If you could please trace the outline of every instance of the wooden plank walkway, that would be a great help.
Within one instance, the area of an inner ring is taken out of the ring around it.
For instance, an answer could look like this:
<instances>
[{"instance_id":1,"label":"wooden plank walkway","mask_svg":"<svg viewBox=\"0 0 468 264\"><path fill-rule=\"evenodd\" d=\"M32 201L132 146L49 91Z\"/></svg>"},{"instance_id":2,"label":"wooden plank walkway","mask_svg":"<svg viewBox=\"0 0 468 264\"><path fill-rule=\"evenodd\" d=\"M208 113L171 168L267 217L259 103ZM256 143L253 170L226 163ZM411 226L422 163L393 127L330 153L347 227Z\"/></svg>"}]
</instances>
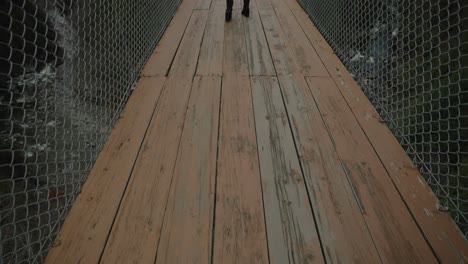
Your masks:
<instances>
[{"instance_id":1,"label":"wooden plank walkway","mask_svg":"<svg viewBox=\"0 0 468 264\"><path fill-rule=\"evenodd\" d=\"M449 216L438 210L436 198L367 99L305 13L295 0L251 0L251 17L240 16L240 1L236 1L232 22L224 23L225 0L183 0L174 18L146 65L136 88L96 163L46 259L46 263L438 263L468 263L468 243Z\"/></svg>"}]
</instances>

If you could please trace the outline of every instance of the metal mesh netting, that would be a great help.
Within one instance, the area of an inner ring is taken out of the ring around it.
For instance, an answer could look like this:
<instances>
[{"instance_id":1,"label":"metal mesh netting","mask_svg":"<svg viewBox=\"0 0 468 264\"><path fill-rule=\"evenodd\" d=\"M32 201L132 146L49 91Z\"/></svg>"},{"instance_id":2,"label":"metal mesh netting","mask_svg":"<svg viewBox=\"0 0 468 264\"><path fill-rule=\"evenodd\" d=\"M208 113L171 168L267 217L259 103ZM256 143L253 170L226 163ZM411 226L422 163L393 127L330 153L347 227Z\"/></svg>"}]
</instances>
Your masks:
<instances>
[{"instance_id":1,"label":"metal mesh netting","mask_svg":"<svg viewBox=\"0 0 468 264\"><path fill-rule=\"evenodd\" d=\"M31 263L41 262L57 233L63 220L78 194L89 172L129 96L142 67L173 16L181 0L141 0L137 1L115 0L0 0L0 242L0 263Z\"/></svg>"},{"instance_id":2,"label":"metal mesh netting","mask_svg":"<svg viewBox=\"0 0 468 264\"><path fill-rule=\"evenodd\" d=\"M466 236L468 231L468 1L450 0L312 0L298 0L325 38L348 69L414 162L439 198L441 208L449 211Z\"/></svg>"}]
</instances>

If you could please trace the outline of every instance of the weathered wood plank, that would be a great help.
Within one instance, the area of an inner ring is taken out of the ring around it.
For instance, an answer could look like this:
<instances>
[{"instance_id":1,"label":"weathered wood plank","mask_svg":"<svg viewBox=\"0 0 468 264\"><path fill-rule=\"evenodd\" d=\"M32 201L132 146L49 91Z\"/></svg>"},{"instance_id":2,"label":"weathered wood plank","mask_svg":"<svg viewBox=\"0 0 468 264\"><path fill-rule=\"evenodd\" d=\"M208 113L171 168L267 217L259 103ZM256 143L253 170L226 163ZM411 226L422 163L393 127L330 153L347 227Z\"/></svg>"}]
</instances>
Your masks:
<instances>
[{"instance_id":1,"label":"weathered wood plank","mask_svg":"<svg viewBox=\"0 0 468 264\"><path fill-rule=\"evenodd\" d=\"M349 74L345 67L336 56L331 48L318 31L306 13L301 8L293 7L295 0L289 0L288 3L293 11L297 20L301 26L318 53L355 116L392 179L394 183L412 214L438 258L444 263L453 263L468 262L468 243L448 213L439 211L437 207L438 202L433 192L413 164L387 126L381 122L379 116L358 85Z\"/></svg>"},{"instance_id":2,"label":"weathered wood plank","mask_svg":"<svg viewBox=\"0 0 468 264\"><path fill-rule=\"evenodd\" d=\"M224 52L223 75L219 137L215 219L215 227L213 251L213 263L268 263L268 258L266 236L263 209L261 187L255 132L254 116L253 111L244 34L240 14L233 14L233 20L225 25L225 47Z\"/></svg>"},{"instance_id":3,"label":"weathered wood plank","mask_svg":"<svg viewBox=\"0 0 468 264\"><path fill-rule=\"evenodd\" d=\"M261 186L255 134L255 128L249 80L248 76L236 76L224 74L222 90L219 149L217 183L214 248L213 263L268 263L266 235L263 210Z\"/></svg>"},{"instance_id":4,"label":"weathered wood plank","mask_svg":"<svg viewBox=\"0 0 468 264\"><path fill-rule=\"evenodd\" d=\"M141 263L154 262L156 255L160 233L177 154L178 147L184 121L193 78L195 71L208 11L204 10L194 10L186 33L181 43L181 47L175 59L173 70L170 74L152 120L146 136L121 205L107 243L101 262L106 263Z\"/></svg>"},{"instance_id":5,"label":"weathered wood plank","mask_svg":"<svg viewBox=\"0 0 468 264\"><path fill-rule=\"evenodd\" d=\"M256 0L256 5L259 10L262 9L272 8L272 4L270 0Z\"/></svg>"},{"instance_id":6,"label":"weathered wood plank","mask_svg":"<svg viewBox=\"0 0 468 264\"><path fill-rule=\"evenodd\" d=\"M294 60L294 56L289 44L284 33L281 29L281 25L280 25L273 8L267 8L259 10L260 16L264 29L267 41L277 74L279 76L299 73L298 67L296 65Z\"/></svg>"},{"instance_id":7,"label":"weathered wood plank","mask_svg":"<svg viewBox=\"0 0 468 264\"><path fill-rule=\"evenodd\" d=\"M224 9L210 9L204 36L197 67L197 75L202 76L222 76L222 70L224 42Z\"/></svg>"},{"instance_id":8,"label":"weathered wood plank","mask_svg":"<svg viewBox=\"0 0 468 264\"><path fill-rule=\"evenodd\" d=\"M85 183L81 192L68 215L55 242L56 247L52 247L46 259L46 263L79 263L97 263L103 250L127 182L136 159L146 131L150 121L166 77L152 77L150 78L141 78L126 105L119 120L113 129L107 141Z\"/></svg>"},{"instance_id":9,"label":"weathered wood plank","mask_svg":"<svg viewBox=\"0 0 468 264\"><path fill-rule=\"evenodd\" d=\"M221 77L196 77L193 86L176 164L164 221L162 229L156 263L211 263L211 249L214 206L215 179L220 99Z\"/></svg>"},{"instance_id":10,"label":"weathered wood plank","mask_svg":"<svg viewBox=\"0 0 468 264\"><path fill-rule=\"evenodd\" d=\"M303 171L306 184L310 197L326 261L330 263L350 263L354 262L371 263L376 263L380 262L378 254L345 173L338 160L333 144L327 132L309 89L305 80L296 70L292 54L273 9L259 10L267 39L279 78L282 93L289 118L292 126L293 134ZM350 239L359 241L359 243L349 243Z\"/></svg>"},{"instance_id":11,"label":"weathered wood plank","mask_svg":"<svg viewBox=\"0 0 468 264\"><path fill-rule=\"evenodd\" d=\"M355 118L331 77L324 78L308 77L307 81L328 129L329 133L333 140L339 157L356 192L368 226L381 257L384 262L397 263L433 263L437 261L398 193L389 176Z\"/></svg>"},{"instance_id":12,"label":"weathered wood plank","mask_svg":"<svg viewBox=\"0 0 468 264\"><path fill-rule=\"evenodd\" d=\"M283 0L277 0L273 1L277 18L292 51L294 56L293 58L297 66L300 73L305 76L329 76L329 74L307 37L293 15L291 11Z\"/></svg>"},{"instance_id":13,"label":"weathered wood plank","mask_svg":"<svg viewBox=\"0 0 468 264\"><path fill-rule=\"evenodd\" d=\"M198 0L197 2L197 6L196 4L195 9L207 10L210 9L211 4L212 0Z\"/></svg>"},{"instance_id":14,"label":"weathered wood plank","mask_svg":"<svg viewBox=\"0 0 468 264\"><path fill-rule=\"evenodd\" d=\"M233 18L231 22L225 24L224 46L223 67L223 76L227 75L225 74L240 76L249 76L248 61L246 46L246 41L244 33L243 24L244 20L239 12L233 13Z\"/></svg>"},{"instance_id":15,"label":"weathered wood plank","mask_svg":"<svg viewBox=\"0 0 468 264\"><path fill-rule=\"evenodd\" d=\"M143 69L142 76L167 76L171 67L172 63L190 19L194 8L197 2L192 0L183 0L178 8L176 13L161 39Z\"/></svg>"},{"instance_id":16,"label":"weathered wood plank","mask_svg":"<svg viewBox=\"0 0 468 264\"><path fill-rule=\"evenodd\" d=\"M310 196L325 257L328 263L380 263L379 256L369 232L357 199L337 156L333 142L330 138L305 80L302 76L287 75L279 77L288 115L290 120L306 183ZM354 243L350 241L359 241L359 243Z\"/></svg>"},{"instance_id":17,"label":"weathered wood plank","mask_svg":"<svg viewBox=\"0 0 468 264\"><path fill-rule=\"evenodd\" d=\"M245 21L244 25L246 40L248 57L249 61L249 69L250 75L265 76L272 76L276 75L268 46L259 14L256 10L252 10L250 18Z\"/></svg>"},{"instance_id":18,"label":"weathered wood plank","mask_svg":"<svg viewBox=\"0 0 468 264\"><path fill-rule=\"evenodd\" d=\"M252 88L260 165L267 232L270 263L323 263L324 261L309 200L289 124L287 115L284 106L278 82L276 77L251 77Z\"/></svg>"}]
</instances>

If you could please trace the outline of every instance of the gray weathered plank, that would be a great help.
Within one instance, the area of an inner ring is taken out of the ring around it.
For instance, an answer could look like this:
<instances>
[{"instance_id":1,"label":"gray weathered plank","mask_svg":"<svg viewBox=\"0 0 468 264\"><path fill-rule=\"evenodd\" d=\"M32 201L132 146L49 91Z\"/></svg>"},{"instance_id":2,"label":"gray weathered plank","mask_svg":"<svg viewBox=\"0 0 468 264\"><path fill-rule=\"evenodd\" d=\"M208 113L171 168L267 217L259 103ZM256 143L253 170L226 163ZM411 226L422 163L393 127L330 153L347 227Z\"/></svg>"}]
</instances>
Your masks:
<instances>
[{"instance_id":1,"label":"gray weathered plank","mask_svg":"<svg viewBox=\"0 0 468 264\"><path fill-rule=\"evenodd\" d=\"M249 67L250 75L255 76L272 76L276 75L272 60L266 39L260 17L256 10L252 10L251 15L249 19L245 21L244 25L246 38L247 50L249 62Z\"/></svg>"},{"instance_id":2,"label":"gray weathered plank","mask_svg":"<svg viewBox=\"0 0 468 264\"><path fill-rule=\"evenodd\" d=\"M268 263L267 245L263 209L261 187L255 132L255 128L246 51L242 22L240 14L233 14L233 20L225 26L225 41L220 122L216 198L214 243L213 247L213 263Z\"/></svg>"},{"instance_id":3,"label":"gray weathered plank","mask_svg":"<svg viewBox=\"0 0 468 264\"><path fill-rule=\"evenodd\" d=\"M276 77L251 77L252 88L257 136L263 195L269 249L270 263L323 263L324 261L312 211L300 166L278 82Z\"/></svg>"}]
</instances>

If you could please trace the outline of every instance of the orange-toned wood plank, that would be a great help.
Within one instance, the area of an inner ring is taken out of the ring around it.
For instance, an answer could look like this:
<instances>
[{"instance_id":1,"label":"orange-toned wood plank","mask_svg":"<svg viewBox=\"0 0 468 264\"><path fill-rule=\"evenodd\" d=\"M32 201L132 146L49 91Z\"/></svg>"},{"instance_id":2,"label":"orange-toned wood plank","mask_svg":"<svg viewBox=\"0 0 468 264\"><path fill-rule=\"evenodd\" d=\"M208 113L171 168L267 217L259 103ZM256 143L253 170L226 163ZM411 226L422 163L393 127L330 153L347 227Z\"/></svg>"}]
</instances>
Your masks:
<instances>
[{"instance_id":1,"label":"orange-toned wood plank","mask_svg":"<svg viewBox=\"0 0 468 264\"><path fill-rule=\"evenodd\" d=\"M190 0L183 0L178 8L176 13L166 30L163 36L157 45L142 71L142 76L166 76L171 68L172 63L177 51L192 14L194 8L198 1Z\"/></svg>"},{"instance_id":2,"label":"orange-toned wood plank","mask_svg":"<svg viewBox=\"0 0 468 264\"><path fill-rule=\"evenodd\" d=\"M156 263L211 263L211 249L214 206L215 179L217 151L218 127L220 101L221 77L195 77L181 141L170 194L160 240Z\"/></svg>"},{"instance_id":3,"label":"orange-toned wood plank","mask_svg":"<svg viewBox=\"0 0 468 264\"><path fill-rule=\"evenodd\" d=\"M276 75L272 60L264 32L261 20L257 10L251 10L250 18L245 21L244 25L247 48L248 55L249 61L249 67L250 75L265 76L269 75L270 76Z\"/></svg>"},{"instance_id":4,"label":"orange-toned wood plank","mask_svg":"<svg viewBox=\"0 0 468 264\"><path fill-rule=\"evenodd\" d=\"M55 242L46 259L46 263L93 263L97 263L103 250L121 199L149 123L165 80L164 76L163 77L141 78L138 82L137 86L128 101L119 121L117 122L87 179L81 192L66 219Z\"/></svg>"},{"instance_id":5,"label":"orange-toned wood plank","mask_svg":"<svg viewBox=\"0 0 468 264\"><path fill-rule=\"evenodd\" d=\"M224 38L224 10L218 8L216 9L211 9L209 12L209 16L208 18L201 49L196 73L201 76L222 76L222 62L223 58Z\"/></svg>"},{"instance_id":6,"label":"orange-toned wood plank","mask_svg":"<svg viewBox=\"0 0 468 264\"><path fill-rule=\"evenodd\" d=\"M335 84L332 78L308 77L307 81L319 109L323 115L323 119L334 142L339 157L356 192L368 226L381 257L384 262L395 263L433 263L437 261L417 226L400 197L388 174L375 153L371 145Z\"/></svg>"},{"instance_id":7,"label":"orange-toned wood plank","mask_svg":"<svg viewBox=\"0 0 468 264\"><path fill-rule=\"evenodd\" d=\"M143 263L154 262L156 255L160 233L177 154L178 147L184 121L193 78L195 71L208 11L204 10L194 10L190 22L178 53L174 61L173 70L170 74L150 125L125 194L123 198L105 249L101 262L106 263Z\"/></svg>"},{"instance_id":8,"label":"orange-toned wood plank","mask_svg":"<svg viewBox=\"0 0 468 264\"><path fill-rule=\"evenodd\" d=\"M213 245L213 263L268 263L268 258L266 236L263 211L262 197L253 111L244 35L241 15L233 12L233 20L225 25L225 41L221 106L218 157L215 220L215 229Z\"/></svg>"},{"instance_id":9,"label":"orange-toned wood plank","mask_svg":"<svg viewBox=\"0 0 468 264\"><path fill-rule=\"evenodd\" d=\"M334 149L334 143L330 138L305 80L302 76L286 75L279 77L281 87L284 95L287 112L289 116L305 179L306 185L308 189L325 257L328 263L380 263L380 259L368 229L357 199Z\"/></svg>"},{"instance_id":10,"label":"orange-toned wood plank","mask_svg":"<svg viewBox=\"0 0 468 264\"><path fill-rule=\"evenodd\" d=\"M440 261L444 263L453 263L468 262L468 243L448 213L439 211L437 207L438 201L432 191L406 154L387 126L379 121L379 116L358 85L352 78L344 66L334 54L332 49L318 31L308 16L303 10L296 7L291 3L290 5L298 21L321 58L351 109L379 157L418 224ZM287 0L292 2L296 0Z\"/></svg>"},{"instance_id":11,"label":"orange-toned wood plank","mask_svg":"<svg viewBox=\"0 0 468 264\"><path fill-rule=\"evenodd\" d=\"M300 166L279 86L276 77L251 77L252 88L260 165L267 232L270 263L324 263L323 257L312 211Z\"/></svg>"}]
</instances>

